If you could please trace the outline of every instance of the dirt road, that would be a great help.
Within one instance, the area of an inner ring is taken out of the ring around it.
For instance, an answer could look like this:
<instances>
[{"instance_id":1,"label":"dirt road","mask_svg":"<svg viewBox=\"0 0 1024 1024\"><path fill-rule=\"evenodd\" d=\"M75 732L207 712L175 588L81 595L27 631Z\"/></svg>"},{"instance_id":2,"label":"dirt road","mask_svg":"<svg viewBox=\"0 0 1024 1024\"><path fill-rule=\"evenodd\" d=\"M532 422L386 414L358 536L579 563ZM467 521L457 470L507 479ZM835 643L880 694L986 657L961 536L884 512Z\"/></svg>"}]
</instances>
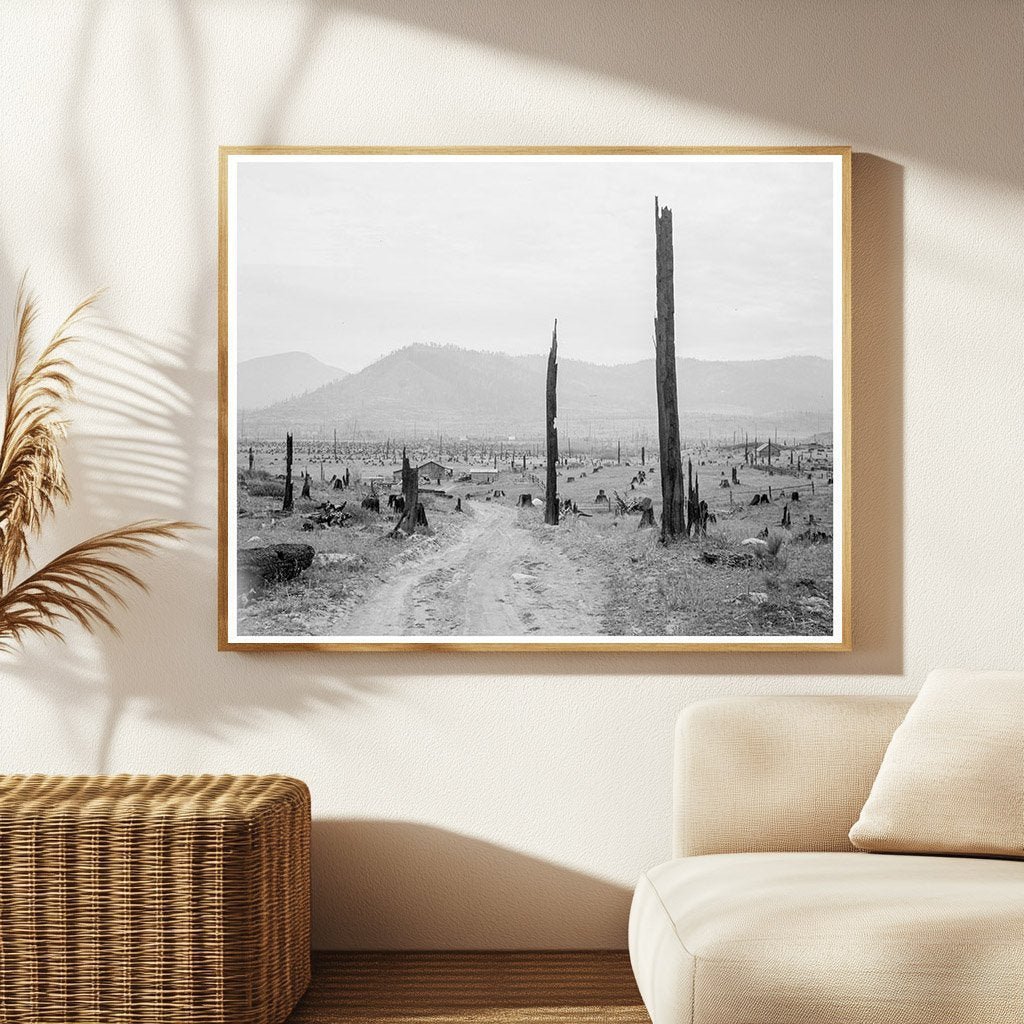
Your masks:
<instances>
[{"instance_id":1,"label":"dirt road","mask_svg":"<svg viewBox=\"0 0 1024 1024\"><path fill-rule=\"evenodd\" d=\"M333 635L579 636L599 634L603 578L588 567L573 562L553 543L546 543L536 531L518 526L516 510L496 503L473 503L466 526L453 544L393 568L390 576L368 594L361 606L336 624Z\"/></svg>"}]
</instances>

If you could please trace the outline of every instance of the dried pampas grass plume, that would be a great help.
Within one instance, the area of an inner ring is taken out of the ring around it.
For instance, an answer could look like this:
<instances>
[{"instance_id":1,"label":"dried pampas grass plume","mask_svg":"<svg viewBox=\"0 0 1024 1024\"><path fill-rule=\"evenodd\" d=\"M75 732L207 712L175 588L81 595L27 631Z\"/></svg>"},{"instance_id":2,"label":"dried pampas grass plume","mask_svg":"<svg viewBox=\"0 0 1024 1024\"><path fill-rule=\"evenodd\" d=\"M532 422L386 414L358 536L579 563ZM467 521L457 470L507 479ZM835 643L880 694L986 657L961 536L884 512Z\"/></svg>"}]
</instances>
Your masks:
<instances>
[{"instance_id":1,"label":"dried pampas grass plume","mask_svg":"<svg viewBox=\"0 0 1024 1024\"><path fill-rule=\"evenodd\" d=\"M160 541L173 538L196 525L179 521L144 521L108 531L75 545L15 584L14 580L21 566L30 562L29 545L58 505L71 501L60 449L66 435L65 409L73 394L73 365L64 350L77 339L76 330L98 296L98 292L76 306L36 356L32 336L39 309L35 297L27 292L23 278L18 294L13 355L6 395L0 458L0 649L11 649L29 633L63 639L62 625L74 620L92 632L99 624L118 632L109 614L114 604L125 605L118 588L125 583L146 589L136 572L121 563L124 555L153 555Z\"/></svg>"}]
</instances>

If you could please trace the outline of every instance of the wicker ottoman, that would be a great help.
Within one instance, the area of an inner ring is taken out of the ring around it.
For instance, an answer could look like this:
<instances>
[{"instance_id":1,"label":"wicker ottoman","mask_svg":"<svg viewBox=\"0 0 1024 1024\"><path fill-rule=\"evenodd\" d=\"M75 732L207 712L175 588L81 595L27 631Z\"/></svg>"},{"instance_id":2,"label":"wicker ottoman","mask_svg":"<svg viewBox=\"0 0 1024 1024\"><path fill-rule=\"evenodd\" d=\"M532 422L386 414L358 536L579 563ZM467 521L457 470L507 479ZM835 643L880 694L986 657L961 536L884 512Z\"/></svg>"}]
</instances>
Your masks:
<instances>
[{"instance_id":1,"label":"wicker ottoman","mask_svg":"<svg viewBox=\"0 0 1024 1024\"><path fill-rule=\"evenodd\" d=\"M310 980L309 793L303 782L281 776L85 777L0 776L0 1021L13 1024L277 1024L285 1020Z\"/></svg>"}]
</instances>

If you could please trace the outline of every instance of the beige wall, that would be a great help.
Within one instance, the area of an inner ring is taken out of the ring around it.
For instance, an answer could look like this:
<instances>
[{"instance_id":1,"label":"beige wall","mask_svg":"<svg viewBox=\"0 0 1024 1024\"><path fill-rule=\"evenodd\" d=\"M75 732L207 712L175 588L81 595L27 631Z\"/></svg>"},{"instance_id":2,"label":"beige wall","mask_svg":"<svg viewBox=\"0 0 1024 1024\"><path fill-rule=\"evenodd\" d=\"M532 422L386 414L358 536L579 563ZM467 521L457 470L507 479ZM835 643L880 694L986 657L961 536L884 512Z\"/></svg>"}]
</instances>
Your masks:
<instances>
[{"instance_id":1,"label":"beige wall","mask_svg":"<svg viewBox=\"0 0 1024 1024\"><path fill-rule=\"evenodd\" d=\"M690 700L729 692L912 692L933 664L1019 668L1024 662L1024 457L1024 295L1022 5L1014 2L551 2L233 3L221 0L56 3L18 0L0 5L0 313L9 317L18 275L28 267L51 321L79 296L105 284L104 325L81 350L83 405L68 445L76 500L48 541L67 541L117 521L153 514L191 517L213 528L215 505L215 152L218 143L851 144L855 147L855 652L849 656L249 655L215 653L215 534L212 530L148 568L153 591L122 616L124 640L73 635L67 648L39 643L4 663L1 765L7 771L287 771L308 780L315 799L316 937L319 946L622 946L628 890L641 869L669 854L670 740L675 712Z\"/></svg>"}]
</instances>

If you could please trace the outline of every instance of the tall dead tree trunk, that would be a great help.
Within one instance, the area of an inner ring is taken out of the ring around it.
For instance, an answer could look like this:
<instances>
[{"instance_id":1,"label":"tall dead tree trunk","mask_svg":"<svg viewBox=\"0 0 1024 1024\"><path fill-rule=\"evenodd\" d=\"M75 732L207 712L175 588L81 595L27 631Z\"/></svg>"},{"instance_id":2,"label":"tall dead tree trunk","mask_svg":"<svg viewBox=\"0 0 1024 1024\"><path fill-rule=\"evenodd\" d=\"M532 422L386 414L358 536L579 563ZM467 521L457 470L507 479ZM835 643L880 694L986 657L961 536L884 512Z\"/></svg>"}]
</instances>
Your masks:
<instances>
[{"instance_id":1,"label":"tall dead tree trunk","mask_svg":"<svg viewBox=\"0 0 1024 1024\"><path fill-rule=\"evenodd\" d=\"M695 522L695 518L693 504L694 491L692 459L688 458L687 471L686 530L687 537L689 536L693 528Z\"/></svg>"},{"instance_id":2,"label":"tall dead tree trunk","mask_svg":"<svg viewBox=\"0 0 1024 1024\"><path fill-rule=\"evenodd\" d=\"M557 320L555 318L547 369L546 386L546 473L545 524L558 526L559 516L557 496L557 478L558 444L556 424L557 404L556 396L557 374Z\"/></svg>"},{"instance_id":3,"label":"tall dead tree trunk","mask_svg":"<svg viewBox=\"0 0 1024 1024\"><path fill-rule=\"evenodd\" d=\"M655 196L657 314L655 320L656 372L662 502L661 541L666 542L686 533L685 498L681 461L674 330L674 321L672 213L668 207L660 207Z\"/></svg>"},{"instance_id":4,"label":"tall dead tree trunk","mask_svg":"<svg viewBox=\"0 0 1024 1024\"><path fill-rule=\"evenodd\" d=\"M418 520L418 471L411 467L405 450L403 448L402 467L402 478L404 505L403 522L404 532L408 535L415 533Z\"/></svg>"},{"instance_id":5,"label":"tall dead tree trunk","mask_svg":"<svg viewBox=\"0 0 1024 1024\"><path fill-rule=\"evenodd\" d=\"M548 463L547 486L544 497L544 521L550 526L558 526L558 430L555 424L558 412L557 386L558 382L558 322L555 318L555 325L551 331L551 351L548 355L547 408L546 422L548 446Z\"/></svg>"},{"instance_id":6,"label":"tall dead tree trunk","mask_svg":"<svg viewBox=\"0 0 1024 1024\"><path fill-rule=\"evenodd\" d=\"M293 461L293 435L287 432L286 437L286 474L283 505L283 511L292 511L294 502L293 497L292 469Z\"/></svg>"}]
</instances>

